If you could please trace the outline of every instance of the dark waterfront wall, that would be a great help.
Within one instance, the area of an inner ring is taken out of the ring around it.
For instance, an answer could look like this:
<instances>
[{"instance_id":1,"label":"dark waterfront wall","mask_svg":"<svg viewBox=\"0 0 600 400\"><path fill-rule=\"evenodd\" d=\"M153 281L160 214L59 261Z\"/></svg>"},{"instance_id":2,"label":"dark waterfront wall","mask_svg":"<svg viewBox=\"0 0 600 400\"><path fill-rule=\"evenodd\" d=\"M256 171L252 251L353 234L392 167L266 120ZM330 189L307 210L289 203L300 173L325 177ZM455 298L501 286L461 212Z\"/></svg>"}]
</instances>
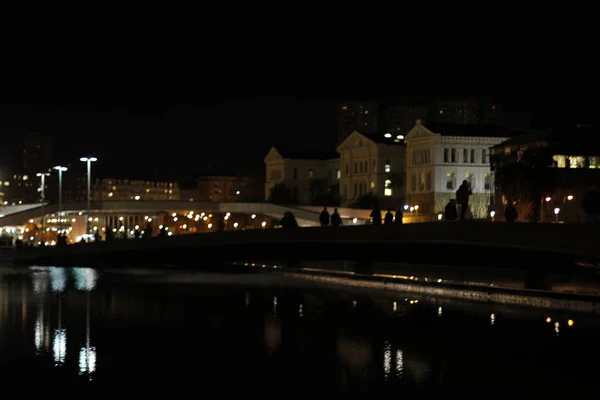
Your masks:
<instances>
[{"instance_id":1,"label":"dark waterfront wall","mask_svg":"<svg viewBox=\"0 0 600 400\"><path fill-rule=\"evenodd\" d=\"M335 259L340 260L422 262L452 264L480 264L517 267L521 265L525 268L539 268L540 264L544 264L544 269L561 268L578 260L595 261L600 260L599 238L600 233L594 225L540 224L469 223L431 223L384 226L350 226L338 228L301 228L294 230L268 229L202 234L196 234L135 240L123 240L56 247L24 249L16 254L20 262L45 262L57 264L70 263L89 264L100 263L123 264L130 263L199 264L204 261L287 260L314 260Z\"/></svg>"}]
</instances>

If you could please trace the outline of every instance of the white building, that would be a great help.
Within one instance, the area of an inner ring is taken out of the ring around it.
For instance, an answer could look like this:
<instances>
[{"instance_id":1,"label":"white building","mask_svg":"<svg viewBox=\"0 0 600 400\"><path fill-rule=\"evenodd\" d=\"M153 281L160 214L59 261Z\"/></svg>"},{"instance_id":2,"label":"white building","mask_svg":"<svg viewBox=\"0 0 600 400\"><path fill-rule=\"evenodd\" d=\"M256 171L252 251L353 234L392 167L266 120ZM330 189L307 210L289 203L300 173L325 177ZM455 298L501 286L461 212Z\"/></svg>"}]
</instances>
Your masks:
<instances>
[{"instance_id":1,"label":"white building","mask_svg":"<svg viewBox=\"0 0 600 400\"><path fill-rule=\"evenodd\" d=\"M401 137L394 137L390 134L369 134L355 131L337 147L340 158L341 177L340 182L340 197L343 207L351 204L363 195L372 194L378 198L380 207L394 209L404 202L405 192L405 146Z\"/></svg>"},{"instance_id":2,"label":"white building","mask_svg":"<svg viewBox=\"0 0 600 400\"><path fill-rule=\"evenodd\" d=\"M339 159L335 153L312 153L308 152L300 153L289 152L272 147L264 160L266 168L265 199L268 201L271 195L271 189L278 184L283 184L289 190L294 201L300 204L310 204L316 187L328 190L335 186L338 182L340 175Z\"/></svg>"},{"instance_id":3,"label":"white building","mask_svg":"<svg viewBox=\"0 0 600 400\"><path fill-rule=\"evenodd\" d=\"M490 204L494 183L489 158L490 148L508 139L508 129L494 125L438 124L422 125L420 120L406 136L407 205L419 205L418 213L433 216L442 212L449 200L456 197L456 191L464 179L468 182L473 193L470 200L470 207L474 218L485 218Z\"/></svg>"}]
</instances>

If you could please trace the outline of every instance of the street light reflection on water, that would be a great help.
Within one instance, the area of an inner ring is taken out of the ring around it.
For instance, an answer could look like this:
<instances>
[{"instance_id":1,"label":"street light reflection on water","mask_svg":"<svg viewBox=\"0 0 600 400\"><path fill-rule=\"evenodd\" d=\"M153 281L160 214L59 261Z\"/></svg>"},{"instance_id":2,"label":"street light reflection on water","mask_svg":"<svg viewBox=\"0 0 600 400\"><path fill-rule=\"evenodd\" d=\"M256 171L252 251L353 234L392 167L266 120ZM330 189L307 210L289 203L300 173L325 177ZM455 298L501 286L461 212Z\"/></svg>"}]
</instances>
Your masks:
<instances>
[{"instance_id":1,"label":"street light reflection on water","mask_svg":"<svg viewBox=\"0 0 600 400\"><path fill-rule=\"evenodd\" d=\"M424 390L448 379L449 387L475 385L481 382L511 384L517 377L527 376L530 381L517 383L534 386L546 381L561 382L568 378L571 386L587 374L572 346L586 345L586 358L600 356L594 344L600 325L596 316L560 311L518 309L489 304L462 303L457 301L411 295L371 295L312 289L247 286L203 286L199 284L144 283L139 276L99 274L97 270L80 268L38 267L31 270L27 278L18 274L0 282L0 293L10 306L0 317L0 371L7 381L23 379L17 372L3 367L8 361L27 365L29 380L50 380L67 388L75 378L83 385L127 384L138 387L148 381L171 383L250 383L254 385L291 384L299 381L317 385L332 385L342 391L368 391L382 384ZM252 368L235 372L231 360L241 358L251 361ZM171 365L187 365L190 359L200 360L194 367L176 369ZM30 286L23 285L21 279L30 279ZM520 361L524 356L529 360L526 366ZM37 364L28 357L33 354ZM561 359L551 361L552 355Z\"/></svg>"}]
</instances>

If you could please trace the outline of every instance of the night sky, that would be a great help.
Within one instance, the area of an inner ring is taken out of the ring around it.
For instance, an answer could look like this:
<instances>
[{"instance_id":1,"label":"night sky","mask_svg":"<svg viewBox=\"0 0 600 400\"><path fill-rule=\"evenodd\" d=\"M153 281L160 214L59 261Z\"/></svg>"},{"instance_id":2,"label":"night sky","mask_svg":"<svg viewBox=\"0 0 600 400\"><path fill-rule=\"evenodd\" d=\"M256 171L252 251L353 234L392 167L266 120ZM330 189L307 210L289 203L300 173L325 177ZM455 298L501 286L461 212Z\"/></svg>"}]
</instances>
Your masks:
<instances>
[{"instance_id":1,"label":"night sky","mask_svg":"<svg viewBox=\"0 0 600 400\"><path fill-rule=\"evenodd\" d=\"M92 154L100 158L96 168L107 172L130 170L159 170L180 176L210 171L262 171L264 156L272 144L282 144L297 150L332 149L335 145L335 103L345 100L389 100L417 96L491 96L501 102L515 125L532 115L533 123L541 126L566 121L597 118L598 86L593 49L589 45L593 26L574 11L562 9L562 23L539 17L533 23L524 16L510 23L511 29L499 31L492 26L508 26L504 18L492 22L487 33L470 25L452 37L460 41L471 28L469 45L453 46L422 38L398 46L398 39L385 40L384 29L374 36L344 41L331 25L326 36L315 26L313 36L280 43L294 32L274 33L265 28L239 35L218 44L196 37L184 42L155 41L156 35L126 39L97 32L83 42L61 42L54 37L54 31L9 42L3 51L5 69L0 77L0 157L6 159L17 155L26 131L44 131L55 137L58 162L76 161L81 155ZM373 58L358 59L366 44L372 47Z\"/></svg>"}]
</instances>

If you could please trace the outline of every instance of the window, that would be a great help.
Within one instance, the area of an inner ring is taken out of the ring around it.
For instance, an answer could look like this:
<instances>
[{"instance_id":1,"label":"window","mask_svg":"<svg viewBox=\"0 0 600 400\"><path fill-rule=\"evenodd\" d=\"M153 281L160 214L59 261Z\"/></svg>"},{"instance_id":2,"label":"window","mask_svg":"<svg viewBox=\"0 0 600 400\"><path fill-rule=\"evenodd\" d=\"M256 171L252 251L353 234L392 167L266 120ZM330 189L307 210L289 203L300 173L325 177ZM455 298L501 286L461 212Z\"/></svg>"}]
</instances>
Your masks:
<instances>
[{"instance_id":1,"label":"window","mask_svg":"<svg viewBox=\"0 0 600 400\"><path fill-rule=\"evenodd\" d=\"M313 170L311 169L309 169L309 178L312 179L313 177Z\"/></svg>"},{"instance_id":2,"label":"window","mask_svg":"<svg viewBox=\"0 0 600 400\"><path fill-rule=\"evenodd\" d=\"M368 173L368 161L364 161L364 172L367 173Z\"/></svg>"},{"instance_id":3,"label":"window","mask_svg":"<svg viewBox=\"0 0 600 400\"><path fill-rule=\"evenodd\" d=\"M476 162L475 155L475 151L476 150L472 149L470 151L470 159L471 163L475 163Z\"/></svg>"},{"instance_id":4,"label":"window","mask_svg":"<svg viewBox=\"0 0 600 400\"><path fill-rule=\"evenodd\" d=\"M482 149L482 155L481 162L483 163L487 163L488 161L487 157L487 153L486 149Z\"/></svg>"},{"instance_id":5,"label":"window","mask_svg":"<svg viewBox=\"0 0 600 400\"><path fill-rule=\"evenodd\" d=\"M426 180L425 173L423 172L422 171L420 175L419 186L419 191L423 192L425 190Z\"/></svg>"},{"instance_id":6,"label":"window","mask_svg":"<svg viewBox=\"0 0 600 400\"><path fill-rule=\"evenodd\" d=\"M414 173L412 173L411 178L411 190L412 192L416 192L417 185L417 181L416 174Z\"/></svg>"},{"instance_id":7,"label":"window","mask_svg":"<svg viewBox=\"0 0 600 400\"><path fill-rule=\"evenodd\" d=\"M358 172L358 166L357 162L354 162L354 173L357 174Z\"/></svg>"},{"instance_id":8,"label":"window","mask_svg":"<svg viewBox=\"0 0 600 400\"><path fill-rule=\"evenodd\" d=\"M463 149L463 163L468 163L468 153L467 149Z\"/></svg>"},{"instance_id":9,"label":"window","mask_svg":"<svg viewBox=\"0 0 600 400\"><path fill-rule=\"evenodd\" d=\"M490 172L486 172L484 176L484 189L486 190L490 190L491 188L491 174Z\"/></svg>"},{"instance_id":10,"label":"window","mask_svg":"<svg viewBox=\"0 0 600 400\"><path fill-rule=\"evenodd\" d=\"M358 187L357 183L354 183L354 196L352 197L356 197L354 198L358 197Z\"/></svg>"},{"instance_id":11,"label":"window","mask_svg":"<svg viewBox=\"0 0 600 400\"><path fill-rule=\"evenodd\" d=\"M388 179L386 180L385 181L384 196L392 196L391 180Z\"/></svg>"},{"instance_id":12,"label":"window","mask_svg":"<svg viewBox=\"0 0 600 400\"><path fill-rule=\"evenodd\" d=\"M349 175L349 165L347 162L345 165L345 174L348 175Z\"/></svg>"},{"instance_id":13,"label":"window","mask_svg":"<svg viewBox=\"0 0 600 400\"><path fill-rule=\"evenodd\" d=\"M359 164L359 172L362 173L363 173L363 163L361 162L357 163Z\"/></svg>"},{"instance_id":14,"label":"window","mask_svg":"<svg viewBox=\"0 0 600 400\"><path fill-rule=\"evenodd\" d=\"M475 186L475 178L474 174L470 173L466 173L465 177L469 187L469 189L474 190Z\"/></svg>"},{"instance_id":15,"label":"window","mask_svg":"<svg viewBox=\"0 0 600 400\"><path fill-rule=\"evenodd\" d=\"M456 149L452 148L451 151L451 162L454 163L456 162Z\"/></svg>"},{"instance_id":16,"label":"window","mask_svg":"<svg viewBox=\"0 0 600 400\"><path fill-rule=\"evenodd\" d=\"M427 191L431 191L432 187L432 174L429 170L426 175L426 189Z\"/></svg>"},{"instance_id":17,"label":"window","mask_svg":"<svg viewBox=\"0 0 600 400\"><path fill-rule=\"evenodd\" d=\"M372 181L370 185L371 190L373 190L375 187L375 182Z\"/></svg>"},{"instance_id":18,"label":"window","mask_svg":"<svg viewBox=\"0 0 600 400\"><path fill-rule=\"evenodd\" d=\"M336 179L338 179L338 181L341 177L341 172L338 168L336 171Z\"/></svg>"},{"instance_id":19,"label":"window","mask_svg":"<svg viewBox=\"0 0 600 400\"><path fill-rule=\"evenodd\" d=\"M297 180L298 173L297 168L294 168L293 173L293 179L296 180Z\"/></svg>"},{"instance_id":20,"label":"window","mask_svg":"<svg viewBox=\"0 0 600 400\"><path fill-rule=\"evenodd\" d=\"M387 173L391 172L391 165L390 160L385 160L385 172Z\"/></svg>"},{"instance_id":21,"label":"window","mask_svg":"<svg viewBox=\"0 0 600 400\"><path fill-rule=\"evenodd\" d=\"M455 174L452 172L447 172L446 176L447 178L446 184L446 188L449 190L453 190L455 187L455 180L456 182Z\"/></svg>"}]
</instances>

